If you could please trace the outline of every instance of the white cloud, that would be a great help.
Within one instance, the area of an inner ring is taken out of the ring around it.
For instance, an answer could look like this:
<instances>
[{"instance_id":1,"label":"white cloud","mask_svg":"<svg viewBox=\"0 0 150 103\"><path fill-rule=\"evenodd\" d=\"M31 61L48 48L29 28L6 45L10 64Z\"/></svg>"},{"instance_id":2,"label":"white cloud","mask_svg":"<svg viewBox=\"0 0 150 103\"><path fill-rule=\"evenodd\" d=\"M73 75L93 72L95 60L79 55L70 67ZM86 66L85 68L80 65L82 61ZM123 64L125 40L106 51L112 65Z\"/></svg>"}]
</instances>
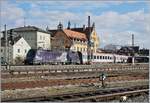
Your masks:
<instances>
[{"instance_id":1,"label":"white cloud","mask_svg":"<svg viewBox=\"0 0 150 103\"><path fill-rule=\"evenodd\" d=\"M18 7L14 4L10 3L7 1L0 1L2 2L1 7L1 24L3 25L8 23L12 25L11 26L15 25L13 26L19 26L21 25L16 25L15 21L16 22L19 22L20 20L20 19L24 18L25 12L23 9Z\"/></svg>"},{"instance_id":2,"label":"white cloud","mask_svg":"<svg viewBox=\"0 0 150 103\"><path fill-rule=\"evenodd\" d=\"M125 44L123 45L131 44L131 34L135 34L135 39L136 37L135 43L143 47L143 45L149 48L150 40L149 42L150 34L150 20L147 18L150 18L150 14L146 13L145 14L143 10L138 10L140 11L126 13L124 14L120 14L116 12L111 12L113 11L103 13L100 15L96 16L92 15L92 18L95 20L97 29L96 29L97 31L100 35L101 39L101 43L102 45L107 44L113 43L114 44Z\"/></svg>"},{"instance_id":3,"label":"white cloud","mask_svg":"<svg viewBox=\"0 0 150 103\"><path fill-rule=\"evenodd\" d=\"M11 4L7 2L3 3L2 12L1 11L2 17L2 22L11 24L12 27L21 26L23 26L23 17L27 17L26 21L27 25L35 25L41 27L45 29L47 25L48 25L50 29L53 29L57 27L59 21L63 23L66 28L66 23L70 20L72 24L72 28L75 22L77 26L81 26L84 24L88 25L87 24L87 16L89 15L91 16L91 20L95 22L96 24L96 30L100 37L101 45L102 46L112 43L115 44L121 44L125 45L127 44L131 44L131 34L134 33L135 35L135 40L136 44L142 46L149 47L150 41L149 42L150 34L150 15L149 13L145 13L143 9L137 11L120 14L119 13L114 11L110 11L104 12L99 15L96 15L91 12L87 11L88 12L78 13L71 12L64 10L65 11L53 10L54 11L48 10L43 10L39 8L39 5L49 5L47 6L54 5L60 5L66 8L69 8L73 6L78 6L89 7L93 8L90 5L91 3L95 5L93 6L98 6L102 5L102 7L107 7L108 5L107 4L108 2L91 2L90 1L86 2L72 2L72 1L65 3L67 2L47 2L49 1L40 2L26 1L32 3L31 8L29 11L25 11L14 4ZM124 2L109 2L110 3L117 5L118 5Z\"/></svg>"}]
</instances>

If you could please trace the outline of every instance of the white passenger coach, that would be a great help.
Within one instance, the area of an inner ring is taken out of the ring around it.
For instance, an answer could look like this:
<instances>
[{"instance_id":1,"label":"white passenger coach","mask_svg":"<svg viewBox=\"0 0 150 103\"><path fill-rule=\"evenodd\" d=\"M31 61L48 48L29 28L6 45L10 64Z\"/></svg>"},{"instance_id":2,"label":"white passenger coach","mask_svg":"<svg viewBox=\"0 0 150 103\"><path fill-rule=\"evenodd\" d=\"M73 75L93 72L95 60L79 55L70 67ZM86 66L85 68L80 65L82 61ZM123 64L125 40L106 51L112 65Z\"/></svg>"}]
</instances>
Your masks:
<instances>
[{"instance_id":1,"label":"white passenger coach","mask_svg":"<svg viewBox=\"0 0 150 103\"><path fill-rule=\"evenodd\" d=\"M128 58L128 56L115 54L107 53L93 53L91 59L91 63L126 63ZM83 53L83 63L87 63L88 62L87 57L87 53Z\"/></svg>"}]
</instances>

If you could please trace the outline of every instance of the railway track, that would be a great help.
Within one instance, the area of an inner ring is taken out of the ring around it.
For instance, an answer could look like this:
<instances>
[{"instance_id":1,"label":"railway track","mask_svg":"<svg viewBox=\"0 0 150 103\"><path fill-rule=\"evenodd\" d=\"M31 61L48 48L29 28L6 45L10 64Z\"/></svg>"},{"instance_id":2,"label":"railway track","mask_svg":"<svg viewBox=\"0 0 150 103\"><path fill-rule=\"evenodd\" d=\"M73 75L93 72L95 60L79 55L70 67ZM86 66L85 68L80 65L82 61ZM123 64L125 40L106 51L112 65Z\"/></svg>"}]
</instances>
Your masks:
<instances>
[{"instance_id":1,"label":"railway track","mask_svg":"<svg viewBox=\"0 0 150 103\"><path fill-rule=\"evenodd\" d=\"M105 89L96 90L92 91L89 91L77 93L73 93L57 95L49 96L44 96L29 98L12 99L6 99L1 101L4 102L14 102L12 101L19 102L30 102L43 101L60 102L60 101L67 102L80 102L84 101L88 102L99 101L108 101L112 99L119 99L122 97L120 96L125 96L129 97L138 95L144 93L148 94L149 88L148 90L148 85L145 85L141 86L136 86L121 88Z\"/></svg>"},{"instance_id":2,"label":"railway track","mask_svg":"<svg viewBox=\"0 0 150 103\"><path fill-rule=\"evenodd\" d=\"M82 78L78 78L62 79L55 79L41 78L41 79L26 81L28 80L22 81L18 81L20 80L13 82L2 82L1 87L2 90L20 89L31 88L40 87L40 88L49 86L53 86L68 85L75 85L88 84L97 83L101 83L101 80L100 82L99 77L84 77ZM125 81L137 80L141 80L148 79L148 76L140 75L137 76L133 75L134 76L130 75L131 76L127 75L123 75L125 76L108 76L106 80L104 81L106 82L110 82Z\"/></svg>"},{"instance_id":3,"label":"railway track","mask_svg":"<svg viewBox=\"0 0 150 103\"><path fill-rule=\"evenodd\" d=\"M35 78L46 77L54 79L55 77L55 79L59 79L60 77L60 79L64 78L64 79L66 78L67 79L71 78L70 79L74 78L95 77L99 76L100 74L104 72L105 73L107 73L107 75L115 76L120 75L135 75L148 74L149 71L147 70L120 70L116 71L92 71L88 72L90 71L84 72L71 72L55 73L48 73L42 72L44 73L38 72L34 73L30 74L32 73L24 74L23 73L17 74L8 74L2 73L1 76L2 79L17 78L15 79L19 78L17 79L22 78L28 78L26 79Z\"/></svg>"}]
</instances>

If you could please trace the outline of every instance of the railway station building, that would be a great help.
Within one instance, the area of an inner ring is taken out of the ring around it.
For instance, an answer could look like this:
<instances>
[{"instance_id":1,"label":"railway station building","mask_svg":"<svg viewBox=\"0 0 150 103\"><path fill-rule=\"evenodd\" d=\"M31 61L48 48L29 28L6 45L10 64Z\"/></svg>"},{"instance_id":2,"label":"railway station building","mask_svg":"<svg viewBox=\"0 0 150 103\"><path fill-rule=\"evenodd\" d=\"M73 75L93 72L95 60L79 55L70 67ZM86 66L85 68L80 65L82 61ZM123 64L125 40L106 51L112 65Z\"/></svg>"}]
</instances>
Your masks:
<instances>
[{"instance_id":1,"label":"railway station building","mask_svg":"<svg viewBox=\"0 0 150 103\"><path fill-rule=\"evenodd\" d=\"M97 51L98 46L99 48L99 38L96 32L95 28L95 24L94 22L92 26L85 27L87 26L83 25L83 27L76 28L75 26L75 28L71 28L70 26L70 22L68 22L68 27L64 29L62 24L60 22L59 25L58 24L57 29L53 30L49 30L47 31L51 32L51 37L52 37L51 41L51 45L52 49L69 49L75 51L79 51L83 53L87 53L88 49L88 40L90 39L91 45L91 49L92 53L96 53ZM90 38L89 37L88 35L90 35ZM89 32L90 30L90 34Z\"/></svg>"}]
</instances>

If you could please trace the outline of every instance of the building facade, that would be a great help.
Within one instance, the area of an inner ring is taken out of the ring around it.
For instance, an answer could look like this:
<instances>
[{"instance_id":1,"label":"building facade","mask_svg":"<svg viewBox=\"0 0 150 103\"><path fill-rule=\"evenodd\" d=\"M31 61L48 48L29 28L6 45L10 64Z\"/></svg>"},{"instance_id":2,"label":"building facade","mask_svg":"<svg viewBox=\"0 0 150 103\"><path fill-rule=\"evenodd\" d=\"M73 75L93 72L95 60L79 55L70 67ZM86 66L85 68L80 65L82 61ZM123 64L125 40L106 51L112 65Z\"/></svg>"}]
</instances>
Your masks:
<instances>
[{"instance_id":1,"label":"building facade","mask_svg":"<svg viewBox=\"0 0 150 103\"><path fill-rule=\"evenodd\" d=\"M91 49L92 52L95 53L96 53L97 49L99 46L99 38L95 30L95 25L92 25L92 27L87 27L83 26L82 28L72 28L68 27L67 29L63 29L63 25L61 23L57 26L59 27L55 30L50 30L48 31L52 33L52 49L55 48L60 49L64 48L65 49L66 47L70 49L71 50L75 51L79 51L83 53L87 53L88 49L88 35L90 35ZM90 34L88 33L89 29L91 30ZM66 45L67 43L67 47ZM69 41L71 42L68 42Z\"/></svg>"},{"instance_id":2,"label":"building facade","mask_svg":"<svg viewBox=\"0 0 150 103\"><path fill-rule=\"evenodd\" d=\"M46 31L41 29L34 26L26 26L24 27L18 27L20 28L11 29L12 33L12 35L15 34L15 35L19 35L25 39L32 49L36 49L41 48L48 50L52 49L51 48L51 38L50 40L51 36L50 33Z\"/></svg>"},{"instance_id":3,"label":"building facade","mask_svg":"<svg viewBox=\"0 0 150 103\"><path fill-rule=\"evenodd\" d=\"M52 47L51 46L52 50L56 49L54 50L64 50L69 49L72 45L72 41L71 40L66 34L63 30L58 30L54 36L52 37L51 41L51 45Z\"/></svg>"},{"instance_id":4,"label":"building facade","mask_svg":"<svg viewBox=\"0 0 150 103\"><path fill-rule=\"evenodd\" d=\"M20 62L20 63L23 62L28 52L31 48L29 44L26 42L24 38L19 36L19 37L14 38L12 46L11 44L8 44L6 47L4 39L2 37L1 42L1 63L3 64L7 64L5 63L10 64L16 64Z\"/></svg>"}]
</instances>

